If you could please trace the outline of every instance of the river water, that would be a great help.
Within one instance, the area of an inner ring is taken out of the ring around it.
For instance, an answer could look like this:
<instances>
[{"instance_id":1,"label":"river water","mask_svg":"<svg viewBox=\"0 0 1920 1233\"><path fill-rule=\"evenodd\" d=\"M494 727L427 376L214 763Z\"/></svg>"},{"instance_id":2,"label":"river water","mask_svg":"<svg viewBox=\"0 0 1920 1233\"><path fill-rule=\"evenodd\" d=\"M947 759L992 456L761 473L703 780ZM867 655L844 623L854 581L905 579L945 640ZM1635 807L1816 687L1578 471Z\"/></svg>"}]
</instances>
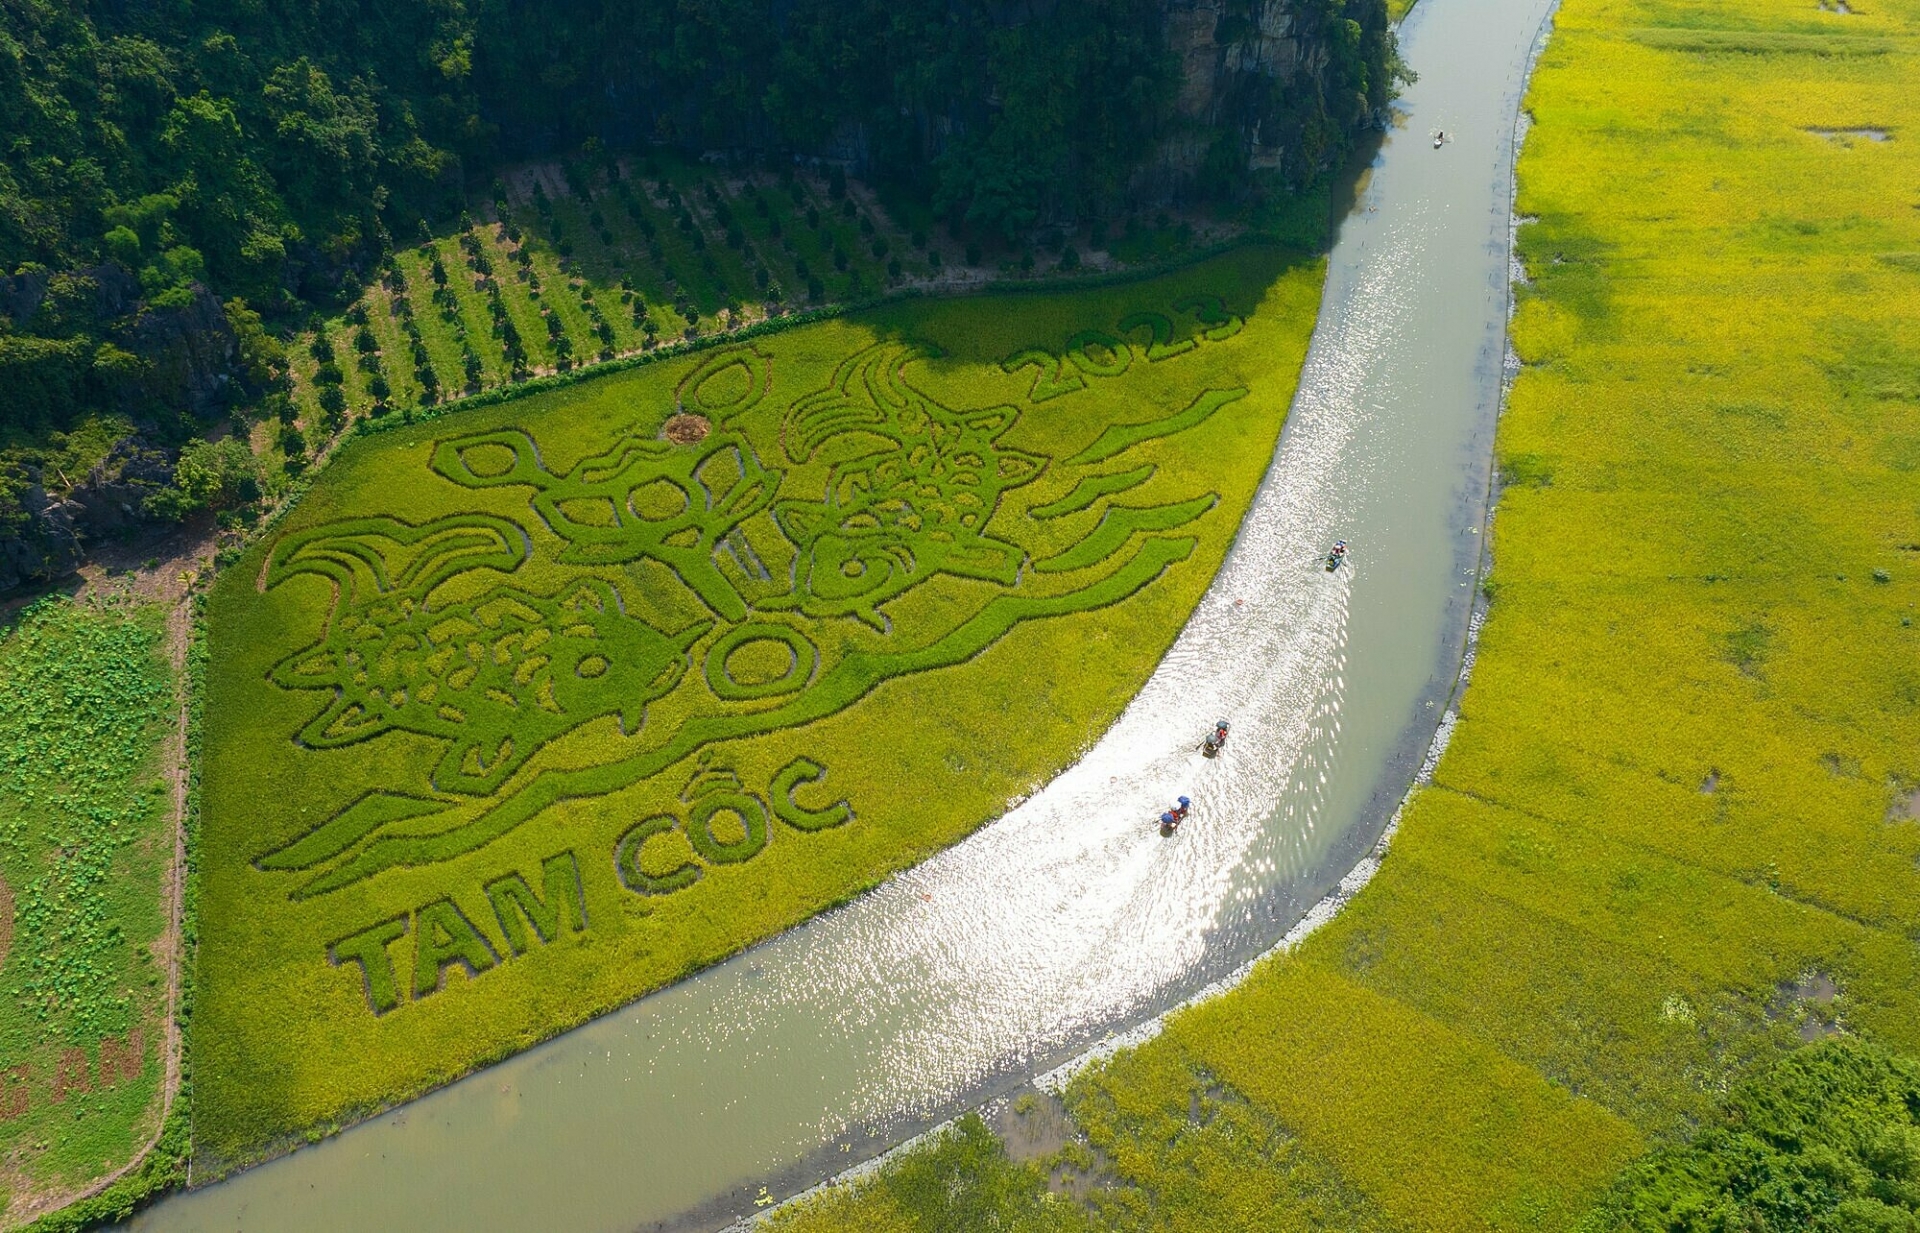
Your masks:
<instances>
[{"instance_id":1,"label":"river water","mask_svg":"<svg viewBox=\"0 0 1920 1233\"><path fill-rule=\"evenodd\" d=\"M1317 332L1275 461L1219 578L1139 697L1083 761L994 824L857 901L685 982L313 1147L155 1206L132 1221L134 1230L437 1231L712 1229L853 1164L1174 1004L1273 943L1372 846L1412 777L1456 682L1479 563L1504 352L1512 131L1529 55L1552 0L1424 0L1401 30L1403 54L1419 75L1337 234ZM1178 793L1193 797L1193 819L1166 840L1147 821ZM1214 718L1233 723L1225 756L1205 762L1193 745ZM1342 536L1352 542L1353 566L1330 575L1320 565L1328 544Z\"/></svg>"}]
</instances>

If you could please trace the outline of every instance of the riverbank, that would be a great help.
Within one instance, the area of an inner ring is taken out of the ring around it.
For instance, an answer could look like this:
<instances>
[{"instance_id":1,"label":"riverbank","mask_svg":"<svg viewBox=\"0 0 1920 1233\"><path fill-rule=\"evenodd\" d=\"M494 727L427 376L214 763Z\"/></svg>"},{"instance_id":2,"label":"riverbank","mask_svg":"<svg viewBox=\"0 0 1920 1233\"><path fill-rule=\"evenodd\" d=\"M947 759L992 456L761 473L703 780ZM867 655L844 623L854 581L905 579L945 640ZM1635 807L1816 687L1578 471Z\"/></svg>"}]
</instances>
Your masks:
<instances>
[{"instance_id":1,"label":"riverbank","mask_svg":"<svg viewBox=\"0 0 1920 1233\"><path fill-rule=\"evenodd\" d=\"M1919 684L1914 670L1920 531L1909 476L1920 463L1906 410L1920 395L1914 156L1894 126L1920 53L1911 6L1867 14L1779 7L1743 13L1737 30L1706 4L1566 2L1528 98L1534 125L1520 164L1519 255L1526 274L1512 329L1519 370L1498 444L1504 487L1475 679L1433 786L1415 796L1379 877L1328 927L1231 994L1173 1019L1159 1038L1077 1079L1067 1099L1114 1187L1096 1206L1110 1228L1153 1195L1199 1222L1258 1198L1282 1211L1357 1192L1364 1216L1403 1228L1567 1228L1638 1145L1673 1140L1710 1116L1727 1085L1802 1042L1840 1029L1912 1049L1919 1021L1912 947ZM1254 1119L1311 1166L1216 1171L1197 1152L1226 1111ZM791 1227L847 1227L842 1196ZM1002 1183L1041 1210L1046 1185ZM892 1228L924 1227L896 1201Z\"/></svg>"}]
</instances>

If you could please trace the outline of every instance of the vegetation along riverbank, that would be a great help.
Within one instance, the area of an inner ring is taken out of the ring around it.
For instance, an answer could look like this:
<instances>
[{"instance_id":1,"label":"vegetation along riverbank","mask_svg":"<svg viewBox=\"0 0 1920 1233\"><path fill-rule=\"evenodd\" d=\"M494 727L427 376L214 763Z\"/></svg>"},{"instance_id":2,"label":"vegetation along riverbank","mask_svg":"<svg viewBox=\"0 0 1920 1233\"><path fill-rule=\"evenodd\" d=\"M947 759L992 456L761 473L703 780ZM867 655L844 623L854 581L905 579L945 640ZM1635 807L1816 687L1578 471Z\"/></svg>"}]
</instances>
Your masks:
<instances>
[{"instance_id":1,"label":"vegetation along riverbank","mask_svg":"<svg viewBox=\"0 0 1920 1233\"><path fill-rule=\"evenodd\" d=\"M1486 625L1459 721L1432 785L1414 797L1379 875L1335 921L1232 993L1172 1018L1162 1036L1079 1077L1065 1098L1088 1140L1057 1161L1018 1165L984 1147L976 1125L881 1178L782 1214L781 1228L925 1228L958 1211L1011 1228L1705 1229L1762 1215L1776 1228L1907 1228L1913 1204L1911 1151L1861 1147L1912 1142L1912 1107L1898 1098L1920 1037L1915 854L1920 854L1920 497L1920 335L1920 153L1906 128L1920 63L1920 8L1658 0L1566 0L1527 97L1533 123L1520 163L1518 255L1525 269L1511 334L1521 364L1498 440L1501 481ZM1051 1195L1074 1172L1103 1180L1082 1203Z\"/></svg>"}]
</instances>

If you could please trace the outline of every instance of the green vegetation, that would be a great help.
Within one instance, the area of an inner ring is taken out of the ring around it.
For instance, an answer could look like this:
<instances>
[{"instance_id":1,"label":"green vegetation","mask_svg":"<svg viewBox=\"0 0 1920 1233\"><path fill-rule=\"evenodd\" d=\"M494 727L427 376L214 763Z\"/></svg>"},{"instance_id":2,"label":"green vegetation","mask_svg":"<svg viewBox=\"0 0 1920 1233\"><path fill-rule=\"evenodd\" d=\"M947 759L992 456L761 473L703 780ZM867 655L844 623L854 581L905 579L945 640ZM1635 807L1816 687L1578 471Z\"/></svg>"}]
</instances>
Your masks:
<instances>
[{"instance_id":1,"label":"green vegetation","mask_svg":"<svg viewBox=\"0 0 1920 1233\"><path fill-rule=\"evenodd\" d=\"M0 642L0 893L0 1142L10 1158L4 1207L9 1220L33 1214L133 1159L158 1128L165 1065L167 878L173 854L169 788L156 751L174 713L174 689L161 648L162 614L155 608L43 599L17 617Z\"/></svg>"},{"instance_id":2,"label":"green vegetation","mask_svg":"<svg viewBox=\"0 0 1920 1233\"><path fill-rule=\"evenodd\" d=\"M1920 1065L1880 1048L1851 1041L1834 1041L1795 1053L1741 1087L1728 1102L1722 1120L1686 1144L1662 1150L1630 1169L1583 1227L1595 1233L1705 1233L1726 1229L1802 1229L1825 1233L1912 1230L1920 1220Z\"/></svg>"},{"instance_id":3,"label":"green vegetation","mask_svg":"<svg viewBox=\"0 0 1920 1233\"><path fill-rule=\"evenodd\" d=\"M415 1093L725 956L958 839L1053 774L1120 711L1205 591L1271 454L1315 314L1319 263L1251 247L1175 275L1092 291L904 304L640 366L614 375L349 440L282 524L221 577L211 598L200 996L193 1026L196 1146L210 1172ZM1085 375L1079 388L1043 402L1002 361L1026 351ZM1157 361L1121 325L1141 313L1165 316L1171 336Z\"/></svg>"},{"instance_id":4,"label":"green vegetation","mask_svg":"<svg viewBox=\"0 0 1920 1233\"><path fill-rule=\"evenodd\" d=\"M1912 1228L1912 1065L1878 1051L1920 1052L1920 975L1915 954L1920 802L1920 531L1913 408L1920 403L1919 151L1901 128L1920 69L1920 9L1906 2L1850 11L1780 3L1734 9L1706 0L1566 0L1527 100L1535 119L1520 165L1522 287L1512 337L1522 363L1497 444L1504 487L1474 679L1435 782L1413 799L1378 877L1328 926L1229 994L1174 1017L1163 1036L1077 1080L1068 1103L1112 1168L1115 1197L1147 1206L1150 1227L1176 1227L1169 1196L1194 1196L1205 1212L1276 1211L1352 1192L1372 1219L1400 1229L1562 1229L1579 1225L1619 1170L1652 1145L1593 1217L1593 1228ZM1186 1152L1196 1087L1294 1136L1314 1169L1258 1162L1226 1175ZM1876 1045L1792 1050L1837 1029ZM1138 1144L1109 1108L1165 1128ZM862 1213L846 1208L827 1227L860 1228Z\"/></svg>"},{"instance_id":5,"label":"green vegetation","mask_svg":"<svg viewBox=\"0 0 1920 1233\"><path fill-rule=\"evenodd\" d=\"M1012 1233L1077 1233L1097 1227L1085 1212L1049 1189L1047 1171L1035 1164L1010 1161L1002 1143L977 1115L968 1115L919 1150L912 1151L857 1190L837 1189L823 1193L818 1202L777 1216L771 1227L781 1233L821 1233L854 1225L874 1233L941 1233L992 1228Z\"/></svg>"}]
</instances>

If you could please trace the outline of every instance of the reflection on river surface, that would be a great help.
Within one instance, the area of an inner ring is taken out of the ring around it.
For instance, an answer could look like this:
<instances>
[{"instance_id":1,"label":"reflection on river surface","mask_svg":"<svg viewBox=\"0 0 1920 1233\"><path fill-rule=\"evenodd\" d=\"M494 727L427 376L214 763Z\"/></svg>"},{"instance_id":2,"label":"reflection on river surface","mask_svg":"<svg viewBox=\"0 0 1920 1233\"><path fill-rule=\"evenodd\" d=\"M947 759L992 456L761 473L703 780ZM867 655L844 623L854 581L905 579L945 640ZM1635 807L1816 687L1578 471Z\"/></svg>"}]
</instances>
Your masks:
<instances>
[{"instance_id":1,"label":"reflection on river surface","mask_svg":"<svg viewBox=\"0 0 1920 1233\"><path fill-rule=\"evenodd\" d=\"M138 1230L234 1229L610 1230L721 1225L765 1194L786 1194L1065 1058L1111 1030L1166 1008L1275 940L1373 844L1434 730L1457 670L1477 567L1505 331L1510 138L1526 60L1551 0L1425 0L1402 31L1403 53L1420 76L1336 240L1319 328L1275 463L1218 580L1140 696L1081 762L993 825L856 902L710 971L318 1146L160 1205L132 1222ZM1164 840L1151 820L1180 793L1193 797L1193 818ZM1201 759L1198 738L1221 716L1234 726L1222 758ZM1328 574L1322 556L1336 537L1351 541L1354 566Z\"/></svg>"}]
</instances>

